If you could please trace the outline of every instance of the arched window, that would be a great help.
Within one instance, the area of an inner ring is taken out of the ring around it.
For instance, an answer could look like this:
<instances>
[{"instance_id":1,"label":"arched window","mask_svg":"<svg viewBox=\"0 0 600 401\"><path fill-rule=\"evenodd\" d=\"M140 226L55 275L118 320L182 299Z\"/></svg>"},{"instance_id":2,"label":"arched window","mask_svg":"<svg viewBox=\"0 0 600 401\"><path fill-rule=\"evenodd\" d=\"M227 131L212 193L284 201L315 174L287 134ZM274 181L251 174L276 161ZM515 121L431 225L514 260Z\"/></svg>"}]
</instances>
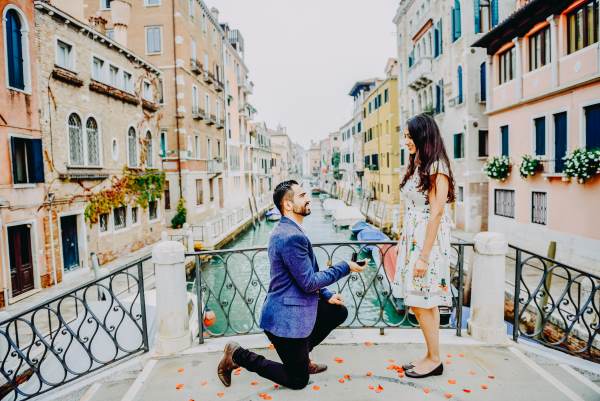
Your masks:
<instances>
[{"instance_id":1,"label":"arched window","mask_svg":"<svg viewBox=\"0 0 600 401\"><path fill-rule=\"evenodd\" d=\"M100 156L99 141L98 126L96 121L93 117L89 117L86 123L87 155L87 161L88 165L93 166L100 166Z\"/></svg>"},{"instance_id":2,"label":"arched window","mask_svg":"<svg viewBox=\"0 0 600 401\"><path fill-rule=\"evenodd\" d=\"M84 157L83 140L82 125L80 117L74 113L69 116L68 122L69 136L69 143L70 163L71 165L80 166L84 164Z\"/></svg>"},{"instance_id":3,"label":"arched window","mask_svg":"<svg viewBox=\"0 0 600 401\"><path fill-rule=\"evenodd\" d=\"M6 61L8 76L8 86L14 89L27 90L29 78L29 72L27 63L28 57L28 30L26 22L19 11L15 8L7 8L4 17L4 21L5 31L4 31L6 47Z\"/></svg>"},{"instance_id":4,"label":"arched window","mask_svg":"<svg viewBox=\"0 0 600 401\"><path fill-rule=\"evenodd\" d=\"M150 168L153 167L153 147L152 136L150 131L147 131L145 140L146 154L146 166Z\"/></svg>"},{"instance_id":5,"label":"arched window","mask_svg":"<svg viewBox=\"0 0 600 401\"><path fill-rule=\"evenodd\" d=\"M128 133L128 163L130 167L137 167L138 163L137 156L137 137L134 127L130 127Z\"/></svg>"},{"instance_id":6,"label":"arched window","mask_svg":"<svg viewBox=\"0 0 600 401\"><path fill-rule=\"evenodd\" d=\"M462 66L459 66L457 71L458 85L458 102L459 104L463 103L463 79Z\"/></svg>"}]
</instances>

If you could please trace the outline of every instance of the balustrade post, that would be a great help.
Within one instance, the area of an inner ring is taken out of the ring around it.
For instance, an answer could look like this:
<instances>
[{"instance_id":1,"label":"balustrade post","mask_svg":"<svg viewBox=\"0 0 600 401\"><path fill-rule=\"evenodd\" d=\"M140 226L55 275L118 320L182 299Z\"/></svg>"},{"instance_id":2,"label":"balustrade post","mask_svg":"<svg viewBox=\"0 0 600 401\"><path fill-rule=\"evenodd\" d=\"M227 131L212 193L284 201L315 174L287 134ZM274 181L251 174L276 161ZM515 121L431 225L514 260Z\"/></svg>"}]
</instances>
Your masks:
<instances>
[{"instance_id":1,"label":"balustrade post","mask_svg":"<svg viewBox=\"0 0 600 401\"><path fill-rule=\"evenodd\" d=\"M500 233L488 232L483 232L476 235L474 239L475 247L475 255L472 267L471 314L468 323L468 332L473 338L488 343L499 344L507 342L506 326L504 322L505 288L505 259L508 249L508 244L504 235Z\"/></svg>"},{"instance_id":2,"label":"balustrade post","mask_svg":"<svg viewBox=\"0 0 600 401\"><path fill-rule=\"evenodd\" d=\"M156 353L160 355L170 355L190 347L192 339L189 322L186 287L185 264L185 248L180 242L172 241L163 241L155 246L152 253L152 261L155 265L156 271L157 314L158 334L156 345Z\"/></svg>"}]
</instances>

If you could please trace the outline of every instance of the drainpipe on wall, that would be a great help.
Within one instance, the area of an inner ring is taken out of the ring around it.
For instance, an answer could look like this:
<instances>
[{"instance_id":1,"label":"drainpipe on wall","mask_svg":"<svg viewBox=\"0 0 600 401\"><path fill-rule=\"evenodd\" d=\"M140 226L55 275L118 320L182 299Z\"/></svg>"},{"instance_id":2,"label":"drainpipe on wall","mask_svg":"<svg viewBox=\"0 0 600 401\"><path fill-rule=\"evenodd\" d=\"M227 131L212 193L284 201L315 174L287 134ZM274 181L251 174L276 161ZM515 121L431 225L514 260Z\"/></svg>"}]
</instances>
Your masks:
<instances>
[{"instance_id":1,"label":"drainpipe on wall","mask_svg":"<svg viewBox=\"0 0 600 401\"><path fill-rule=\"evenodd\" d=\"M171 0L172 10L172 17L173 33L172 37L174 69L175 93L175 109L177 148L177 165L179 188L179 196L181 200L183 197L182 183L181 162L180 133L180 129L178 116L177 116L179 108L178 93L178 74L176 45L175 4L175 0Z\"/></svg>"},{"instance_id":2,"label":"drainpipe on wall","mask_svg":"<svg viewBox=\"0 0 600 401\"><path fill-rule=\"evenodd\" d=\"M49 225L50 235L51 257L51 262L54 285L58 285L57 276L56 264L55 257L55 248L53 230L52 204L54 199L54 194L49 194Z\"/></svg>"}]
</instances>

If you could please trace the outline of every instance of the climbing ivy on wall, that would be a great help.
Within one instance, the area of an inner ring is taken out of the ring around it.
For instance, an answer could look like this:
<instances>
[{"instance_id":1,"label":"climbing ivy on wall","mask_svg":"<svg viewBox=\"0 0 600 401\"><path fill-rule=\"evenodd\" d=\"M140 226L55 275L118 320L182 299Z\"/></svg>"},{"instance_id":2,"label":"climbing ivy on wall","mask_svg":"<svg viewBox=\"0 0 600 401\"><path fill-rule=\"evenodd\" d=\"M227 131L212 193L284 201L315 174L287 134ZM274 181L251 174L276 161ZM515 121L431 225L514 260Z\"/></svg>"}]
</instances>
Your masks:
<instances>
[{"instance_id":1,"label":"climbing ivy on wall","mask_svg":"<svg viewBox=\"0 0 600 401\"><path fill-rule=\"evenodd\" d=\"M115 208L130 204L134 204L146 209L151 202L161 198L164 191L165 179L165 175L163 171L152 170L139 171L125 168L122 177L113 177L111 186L89 196L88 202L84 212L86 220L92 225L98 223L100 215L111 212Z\"/></svg>"}]
</instances>

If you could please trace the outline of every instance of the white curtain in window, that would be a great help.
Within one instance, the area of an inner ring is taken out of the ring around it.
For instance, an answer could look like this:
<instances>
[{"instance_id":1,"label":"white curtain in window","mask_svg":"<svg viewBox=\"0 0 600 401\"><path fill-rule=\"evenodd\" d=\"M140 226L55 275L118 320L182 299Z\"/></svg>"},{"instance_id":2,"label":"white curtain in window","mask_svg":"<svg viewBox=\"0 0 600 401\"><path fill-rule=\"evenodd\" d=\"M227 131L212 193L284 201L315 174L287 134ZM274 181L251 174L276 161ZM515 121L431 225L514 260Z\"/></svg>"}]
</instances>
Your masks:
<instances>
[{"instance_id":1,"label":"white curtain in window","mask_svg":"<svg viewBox=\"0 0 600 401\"><path fill-rule=\"evenodd\" d=\"M96 120L93 118L88 118L86 125L87 141L87 161L88 165L95 166L100 166L99 147L99 143L98 126Z\"/></svg>"},{"instance_id":2,"label":"white curtain in window","mask_svg":"<svg viewBox=\"0 0 600 401\"><path fill-rule=\"evenodd\" d=\"M137 140L136 133L134 128L130 128L128 134L128 160L129 166L134 167L138 166L137 165Z\"/></svg>"},{"instance_id":3,"label":"white curtain in window","mask_svg":"<svg viewBox=\"0 0 600 401\"><path fill-rule=\"evenodd\" d=\"M71 114L68 121L69 129L69 138L70 160L71 165L84 165L83 150L83 142L82 127L81 120L77 114Z\"/></svg>"}]
</instances>

